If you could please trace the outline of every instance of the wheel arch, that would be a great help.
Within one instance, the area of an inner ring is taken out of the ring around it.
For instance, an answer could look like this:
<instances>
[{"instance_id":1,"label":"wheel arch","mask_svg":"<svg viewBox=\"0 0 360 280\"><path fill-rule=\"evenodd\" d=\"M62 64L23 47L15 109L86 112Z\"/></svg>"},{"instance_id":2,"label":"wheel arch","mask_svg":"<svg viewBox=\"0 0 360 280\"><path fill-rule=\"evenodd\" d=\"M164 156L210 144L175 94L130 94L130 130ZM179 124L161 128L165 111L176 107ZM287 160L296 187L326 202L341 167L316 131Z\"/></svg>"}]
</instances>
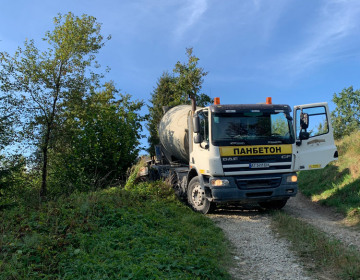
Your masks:
<instances>
[{"instance_id":1,"label":"wheel arch","mask_svg":"<svg viewBox=\"0 0 360 280\"><path fill-rule=\"evenodd\" d=\"M192 168L189 172L187 177L187 181L186 190L188 187L190 182L194 177L198 176L200 181L201 186L204 187L204 182L203 177L200 173L199 174L195 168Z\"/></svg>"}]
</instances>

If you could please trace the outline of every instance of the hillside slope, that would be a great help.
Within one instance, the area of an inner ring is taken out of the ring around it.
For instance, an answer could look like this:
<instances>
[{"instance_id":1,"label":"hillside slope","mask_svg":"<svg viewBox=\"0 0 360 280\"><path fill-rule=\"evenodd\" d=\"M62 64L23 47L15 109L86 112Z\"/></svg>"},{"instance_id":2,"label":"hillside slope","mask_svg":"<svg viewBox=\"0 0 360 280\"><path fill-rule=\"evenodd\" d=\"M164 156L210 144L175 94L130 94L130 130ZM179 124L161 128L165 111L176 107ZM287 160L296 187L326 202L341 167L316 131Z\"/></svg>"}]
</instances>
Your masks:
<instances>
[{"instance_id":1,"label":"hillside slope","mask_svg":"<svg viewBox=\"0 0 360 280\"><path fill-rule=\"evenodd\" d=\"M0 279L204 279L230 279L225 267L229 261L228 244L221 230L215 227L214 223L204 216L192 211L178 201L169 186L160 182L144 183L131 186L126 191L122 188L112 188L95 192L74 194L69 197L47 202L36 208L21 206L0 211Z\"/></svg>"},{"instance_id":2,"label":"hillside slope","mask_svg":"<svg viewBox=\"0 0 360 280\"><path fill-rule=\"evenodd\" d=\"M344 138L336 143L337 147L338 147L339 157L338 161L333 162L323 169L317 170L300 172L299 177L299 190L305 195L311 198L311 200L325 205L334 207L340 212L346 215L348 222L354 225L360 225L360 168L359 164L360 160L360 132L356 132L351 135Z\"/></svg>"}]
</instances>

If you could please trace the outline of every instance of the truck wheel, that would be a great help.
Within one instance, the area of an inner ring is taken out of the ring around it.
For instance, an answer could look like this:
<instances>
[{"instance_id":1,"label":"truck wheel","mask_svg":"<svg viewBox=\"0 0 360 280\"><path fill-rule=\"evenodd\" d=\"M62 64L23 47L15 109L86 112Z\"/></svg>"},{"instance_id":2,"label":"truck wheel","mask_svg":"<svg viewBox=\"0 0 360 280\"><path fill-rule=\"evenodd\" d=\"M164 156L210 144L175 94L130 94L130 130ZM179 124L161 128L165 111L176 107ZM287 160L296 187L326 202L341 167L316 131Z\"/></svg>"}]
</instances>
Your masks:
<instances>
[{"instance_id":1,"label":"truck wheel","mask_svg":"<svg viewBox=\"0 0 360 280\"><path fill-rule=\"evenodd\" d=\"M182 194L178 177L176 173L171 171L168 178L170 184L174 190L175 194L179 197L181 197Z\"/></svg>"},{"instance_id":2,"label":"truck wheel","mask_svg":"<svg viewBox=\"0 0 360 280\"><path fill-rule=\"evenodd\" d=\"M287 199L282 199L284 200L278 200L262 202L257 203L262 207L269 210L279 210L283 208L286 204L287 203Z\"/></svg>"},{"instance_id":3,"label":"truck wheel","mask_svg":"<svg viewBox=\"0 0 360 280\"><path fill-rule=\"evenodd\" d=\"M188 202L192 208L196 211L201 213L206 214L210 212L214 209L214 203L211 202L206 198L205 191L201 186L198 176L195 176L190 182L187 191Z\"/></svg>"}]
</instances>

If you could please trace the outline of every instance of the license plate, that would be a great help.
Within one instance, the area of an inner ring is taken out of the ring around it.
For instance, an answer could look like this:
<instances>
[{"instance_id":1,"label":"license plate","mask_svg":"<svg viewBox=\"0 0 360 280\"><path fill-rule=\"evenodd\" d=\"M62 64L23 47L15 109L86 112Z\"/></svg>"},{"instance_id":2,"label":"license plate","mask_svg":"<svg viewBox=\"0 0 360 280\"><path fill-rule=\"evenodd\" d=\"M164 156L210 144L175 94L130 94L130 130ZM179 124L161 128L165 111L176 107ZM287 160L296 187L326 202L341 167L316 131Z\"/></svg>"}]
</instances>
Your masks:
<instances>
[{"instance_id":1,"label":"license plate","mask_svg":"<svg viewBox=\"0 0 360 280\"><path fill-rule=\"evenodd\" d=\"M269 163L250 163L249 166L249 168L268 168L270 167Z\"/></svg>"}]
</instances>

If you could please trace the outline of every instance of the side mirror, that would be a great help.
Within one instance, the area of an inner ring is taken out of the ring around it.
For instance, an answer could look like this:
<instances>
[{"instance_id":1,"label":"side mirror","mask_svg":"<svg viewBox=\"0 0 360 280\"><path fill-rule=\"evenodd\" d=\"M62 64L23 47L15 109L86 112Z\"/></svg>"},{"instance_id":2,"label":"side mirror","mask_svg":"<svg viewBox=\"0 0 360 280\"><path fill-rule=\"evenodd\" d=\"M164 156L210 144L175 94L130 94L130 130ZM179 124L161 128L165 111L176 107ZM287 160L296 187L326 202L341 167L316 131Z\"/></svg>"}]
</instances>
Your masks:
<instances>
[{"instance_id":1,"label":"side mirror","mask_svg":"<svg viewBox=\"0 0 360 280\"><path fill-rule=\"evenodd\" d=\"M199 144L203 142L203 139L200 133L199 133L195 135L194 138L194 142L195 144Z\"/></svg>"},{"instance_id":2,"label":"side mirror","mask_svg":"<svg viewBox=\"0 0 360 280\"><path fill-rule=\"evenodd\" d=\"M306 113L300 113L300 127L301 129L305 129L306 130L308 128L309 124L309 115Z\"/></svg>"},{"instance_id":3,"label":"side mirror","mask_svg":"<svg viewBox=\"0 0 360 280\"><path fill-rule=\"evenodd\" d=\"M195 115L193 118L193 132L196 133L200 133L201 129L200 123L200 119L198 115Z\"/></svg>"},{"instance_id":4,"label":"side mirror","mask_svg":"<svg viewBox=\"0 0 360 280\"><path fill-rule=\"evenodd\" d=\"M309 139L310 136L308 132L304 131L301 131L299 135L299 139L301 140L305 140Z\"/></svg>"}]
</instances>

